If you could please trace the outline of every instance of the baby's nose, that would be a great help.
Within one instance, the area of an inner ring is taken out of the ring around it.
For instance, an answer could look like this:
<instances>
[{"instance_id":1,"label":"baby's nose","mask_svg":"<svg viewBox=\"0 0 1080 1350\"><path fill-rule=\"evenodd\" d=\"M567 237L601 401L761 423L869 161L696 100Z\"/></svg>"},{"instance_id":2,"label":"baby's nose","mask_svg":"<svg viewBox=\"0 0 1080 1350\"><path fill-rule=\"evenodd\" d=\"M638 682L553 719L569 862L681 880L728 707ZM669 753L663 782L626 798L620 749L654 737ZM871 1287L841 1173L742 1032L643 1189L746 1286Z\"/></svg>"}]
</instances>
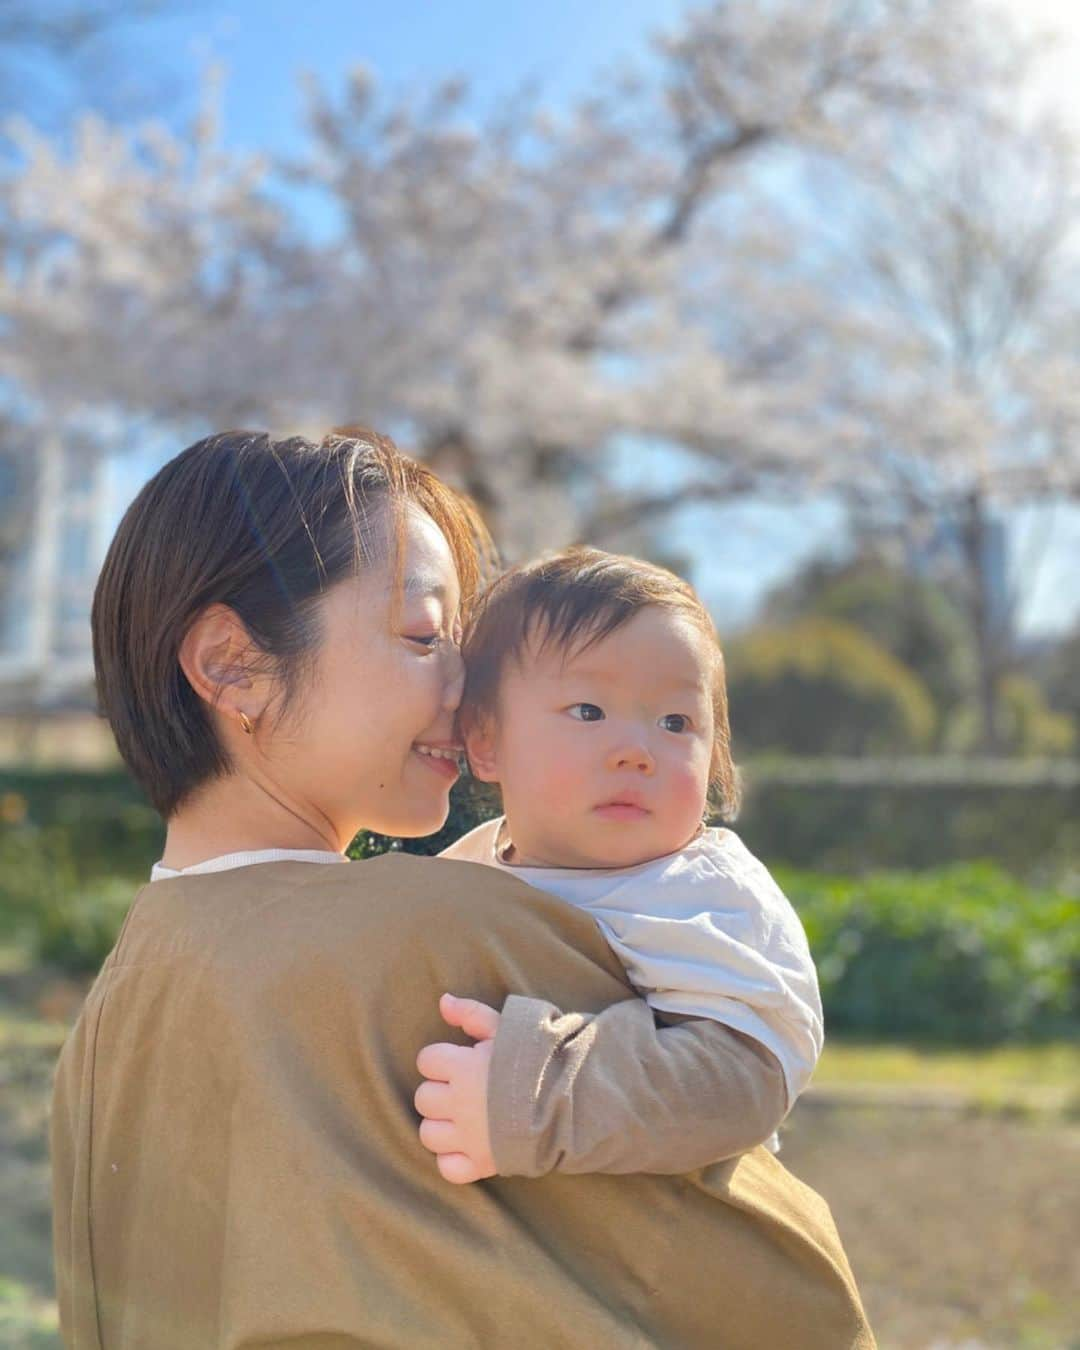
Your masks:
<instances>
[{"instance_id":1,"label":"baby's nose","mask_svg":"<svg viewBox=\"0 0 1080 1350\"><path fill-rule=\"evenodd\" d=\"M631 768L647 773L652 773L655 767L653 757L644 745L627 744L616 748L610 757L613 768Z\"/></svg>"}]
</instances>

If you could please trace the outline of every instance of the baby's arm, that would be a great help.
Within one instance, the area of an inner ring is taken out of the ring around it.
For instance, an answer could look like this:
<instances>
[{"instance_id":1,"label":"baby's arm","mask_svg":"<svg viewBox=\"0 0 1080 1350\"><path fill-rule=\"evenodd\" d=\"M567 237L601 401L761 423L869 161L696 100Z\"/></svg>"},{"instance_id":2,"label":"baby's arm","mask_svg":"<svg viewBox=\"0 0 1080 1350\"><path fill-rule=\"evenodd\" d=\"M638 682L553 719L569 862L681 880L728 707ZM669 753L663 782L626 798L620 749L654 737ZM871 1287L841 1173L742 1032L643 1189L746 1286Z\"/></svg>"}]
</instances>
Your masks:
<instances>
[{"instance_id":1,"label":"baby's arm","mask_svg":"<svg viewBox=\"0 0 1080 1350\"><path fill-rule=\"evenodd\" d=\"M565 1014L545 1001L509 996L501 1013L484 1008L496 1020L493 1045L425 1047L441 1084L417 1095L417 1108L430 1119L421 1136L444 1163L442 1143L471 1139L460 1151L488 1168L476 1174L538 1176L554 1169L566 1172L683 1172L742 1152L769 1139L809 1079L821 1048L823 1028L816 972L799 918L765 868L727 831L721 839L707 836L697 848L695 870L679 868L647 880L647 899L626 886L588 907L634 985L647 999L629 998L594 1015ZM445 1111L452 1098L464 1109L435 1128L429 1109ZM482 1142L466 1120L485 1123ZM654 1017L677 1021L658 1028Z\"/></svg>"},{"instance_id":2,"label":"baby's arm","mask_svg":"<svg viewBox=\"0 0 1080 1350\"><path fill-rule=\"evenodd\" d=\"M641 999L631 997L596 1014L563 1014L550 1003L511 995L500 1014L468 999L479 1035L495 1034L473 1047L427 1046L417 1064L432 1081L421 1085L415 1103L424 1116L420 1139L439 1156L440 1171L449 1180L472 1180L493 1174L536 1177L550 1172L681 1173L741 1153L770 1137L788 1109L784 1077L778 1060L759 1042L714 1020L659 1013L677 1024L657 1027L652 1008ZM453 1015L446 1018L455 1025L466 1025Z\"/></svg>"},{"instance_id":3,"label":"baby's arm","mask_svg":"<svg viewBox=\"0 0 1080 1350\"><path fill-rule=\"evenodd\" d=\"M540 1176L550 1171L682 1173L748 1150L771 1136L788 1110L784 1077L779 1061L760 1043L710 1018L680 1018L677 1025L657 1026L652 1007L639 998L629 998L594 1015L565 1014L544 1001L510 996L505 1003L492 1059L488 1111L493 1157L501 1175Z\"/></svg>"}]
</instances>

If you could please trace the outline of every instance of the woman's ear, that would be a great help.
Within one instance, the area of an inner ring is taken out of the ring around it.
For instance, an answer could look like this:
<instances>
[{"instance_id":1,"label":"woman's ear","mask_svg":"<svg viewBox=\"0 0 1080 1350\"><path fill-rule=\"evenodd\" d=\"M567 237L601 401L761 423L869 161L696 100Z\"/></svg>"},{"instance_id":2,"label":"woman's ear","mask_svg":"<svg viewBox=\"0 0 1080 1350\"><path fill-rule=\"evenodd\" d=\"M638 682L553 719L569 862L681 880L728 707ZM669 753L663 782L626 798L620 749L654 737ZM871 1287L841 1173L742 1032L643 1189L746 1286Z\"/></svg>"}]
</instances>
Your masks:
<instances>
[{"instance_id":1,"label":"woman's ear","mask_svg":"<svg viewBox=\"0 0 1080 1350\"><path fill-rule=\"evenodd\" d=\"M250 638L243 623L233 610L221 603L210 606L197 617L182 640L178 655L179 664L192 688L206 703L233 717L242 710L254 719L259 710L251 706L253 683L245 658L251 647Z\"/></svg>"},{"instance_id":2,"label":"woman's ear","mask_svg":"<svg viewBox=\"0 0 1080 1350\"><path fill-rule=\"evenodd\" d=\"M483 782L498 782L496 723L491 717L476 717L462 727L462 735L471 771L474 777Z\"/></svg>"}]
</instances>

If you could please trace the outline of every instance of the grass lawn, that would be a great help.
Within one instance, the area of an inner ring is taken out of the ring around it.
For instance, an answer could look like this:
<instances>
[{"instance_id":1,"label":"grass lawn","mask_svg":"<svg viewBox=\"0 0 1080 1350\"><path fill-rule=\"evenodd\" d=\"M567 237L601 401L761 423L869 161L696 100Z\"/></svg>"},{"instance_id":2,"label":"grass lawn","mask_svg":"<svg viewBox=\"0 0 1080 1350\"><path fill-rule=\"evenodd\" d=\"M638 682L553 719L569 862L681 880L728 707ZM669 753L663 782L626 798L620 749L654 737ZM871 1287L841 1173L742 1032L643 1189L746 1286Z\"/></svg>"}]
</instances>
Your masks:
<instances>
[{"instance_id":1,"label":"grass lawn","mask_svg":"<svg viewBox=\"0 0 1080 1350\"><path fill-rule=\"evenodd\" d=\"M1006 1046L980 1050L931 1049L898 1045L862 1045L828 1040L810 1090L837 1102L919 1105L949 1107L1019 1117L1063 1117L1080 1120L1080 1044L1062 1043L1028 1046Z\"/></svg>"},{"instance_id":2,"label":"grass lawn","mask_svg":"<svg viewBox=\"0 0 1080 1350\"><path fill-rule=\"evenodd\" d=\"M829 1043L810 1090L783 1126L781 1161L826 1197L836 1218L882 1350L1080 1350L1080 1191L1080 1047L1073 1044L966 1052ZM28 968L17 950L0 947L0 1348L30 1350L59 1346L52 1288L45 1131L52 1064L80 998L80 986Z\"/></svg>"}]
</instances>

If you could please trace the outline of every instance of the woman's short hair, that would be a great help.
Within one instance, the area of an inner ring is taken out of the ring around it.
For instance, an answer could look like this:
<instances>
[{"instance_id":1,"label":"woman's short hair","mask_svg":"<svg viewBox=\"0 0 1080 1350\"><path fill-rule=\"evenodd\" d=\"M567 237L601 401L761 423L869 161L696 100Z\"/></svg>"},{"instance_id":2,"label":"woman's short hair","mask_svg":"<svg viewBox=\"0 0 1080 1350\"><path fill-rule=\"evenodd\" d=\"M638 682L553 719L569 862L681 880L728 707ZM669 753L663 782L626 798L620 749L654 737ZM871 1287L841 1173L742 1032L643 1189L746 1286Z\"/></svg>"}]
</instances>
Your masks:
<instances>
[{"instance_id":1,"label":"woman's short hair","mask_svg":"<svg viewBox=\"0 0 1080 1350\"><path fill-rule=\"evenodd\" d=\"M178 660L181 643L198 615L216 602L230 608L244 624L262 670L270 670L280 683L279 723L292 706L317 653L321 638L319 600L330 587L359 571L385 549L390 522L395 575L401 579L403 523L409 503L428 513L447 538L467 606L492 555L489 535L471 503L423 465L400 453L390 439L363 428L345 428L315 442L299 436L279 440L260 432L230 431L199 440L172 459L144 486L126 512L111 543L96 586L91 617L98 712L110 722L122 759L156 810L167 820L191 794L232 767L203 701L189 683Z\"/></svg>"},{"instance_id":2,"label":"woman's short hair","mask_svg":"<svg viewBox=\"0 0 1080 1350\"><path fill-rule=\"evenodd\" d=\"M522 663L547 647L564 652L580 652L615 631L648 605L685 615L705 636L709 646L714 735L710 775L710 801L719 816L731 820L737 813L740 797L737 771L732 760L724 659L713 620L690 584L667 569L640 559L580 545L513 568L502 575L478 598L465 631L462 647L467 674L459 716L463 726L484 716L497 718L500 680L508 662Z\"/></svg>"}]
</instances>

